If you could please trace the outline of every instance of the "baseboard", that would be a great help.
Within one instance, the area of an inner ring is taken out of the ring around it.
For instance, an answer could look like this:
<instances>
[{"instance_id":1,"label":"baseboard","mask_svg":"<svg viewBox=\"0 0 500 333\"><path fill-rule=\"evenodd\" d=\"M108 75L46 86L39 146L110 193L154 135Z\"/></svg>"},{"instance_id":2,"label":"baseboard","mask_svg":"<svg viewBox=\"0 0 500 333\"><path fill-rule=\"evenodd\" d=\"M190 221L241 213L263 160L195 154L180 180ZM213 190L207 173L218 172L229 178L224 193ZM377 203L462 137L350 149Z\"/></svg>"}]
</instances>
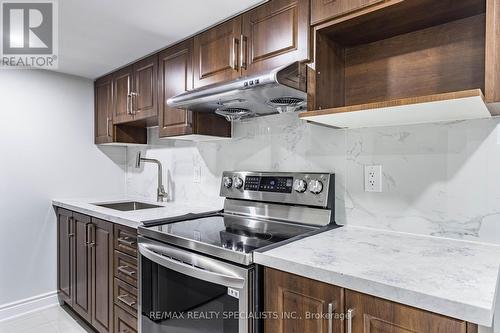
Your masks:
<instances>
[{"instance_id":1,"label":"baseboard","mask_svg":"<svg viewBox=\"0 0 500 333\"><path fill-rule=\"evenodd\" d=\"M34 312L50 307L54 306L59 304L57 295L57 291L47 293L18 301L11 303L0 305L0 322Z\"/></svg>"}]
</instances>

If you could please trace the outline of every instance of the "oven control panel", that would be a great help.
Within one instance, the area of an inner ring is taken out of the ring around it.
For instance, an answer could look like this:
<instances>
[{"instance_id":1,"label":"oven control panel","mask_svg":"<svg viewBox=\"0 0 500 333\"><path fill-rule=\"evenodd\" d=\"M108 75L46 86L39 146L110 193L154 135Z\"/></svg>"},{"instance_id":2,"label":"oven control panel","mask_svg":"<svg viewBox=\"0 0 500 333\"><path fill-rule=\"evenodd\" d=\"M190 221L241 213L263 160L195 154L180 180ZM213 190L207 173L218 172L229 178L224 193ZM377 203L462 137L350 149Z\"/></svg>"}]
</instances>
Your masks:
<instances>
[{"instance_id":1,"label":"oven control panel","mask_svg":"<svg viewBox=\"0 0 500 333\"><path fill-rule=\"evenodd\" d=\"M333 200L334 194L334 175L321 173L280 173L258 172L224 172L222 182L220 195L227 198L242 199L257 201L319 206L326 207L331 203L329 200Z\"/></svg>"},{"instance_id":2,"label":"oven control panel","mask_svg":"<svg viewBox=\"0 0 500 333\"><path fill-rule=\"evenodd\" d=\"M244 182L244 190L253 191L273 192L278 193L292 193L293 177L266 176L246 176Z\"/></svg>"}]
</instances>

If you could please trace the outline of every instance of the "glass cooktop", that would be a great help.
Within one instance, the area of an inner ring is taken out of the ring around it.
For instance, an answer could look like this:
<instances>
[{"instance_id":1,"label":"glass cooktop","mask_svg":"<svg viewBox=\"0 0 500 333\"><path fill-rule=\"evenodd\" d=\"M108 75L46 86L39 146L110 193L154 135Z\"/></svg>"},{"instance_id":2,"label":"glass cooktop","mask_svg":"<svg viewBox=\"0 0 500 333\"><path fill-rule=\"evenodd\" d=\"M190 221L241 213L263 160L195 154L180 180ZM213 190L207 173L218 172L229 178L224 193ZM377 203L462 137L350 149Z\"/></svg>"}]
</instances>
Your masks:
<instances>
[{"instance_id":1,"label":"glass cooktop","mask_svg":"<svg viewBox=\"0 0 500 333\"><path fill-rule=\"evenodd\" d=\"M218 214L210 217L205 217L147 228L152 232L160 233L166 235L198 243L211 245L222 249L245 254L257 249L289 239L318 229L317 228L306 226L239 216L222 214ZM193 244L186 244L188 248Z\"/></svg>"}]
</instances>

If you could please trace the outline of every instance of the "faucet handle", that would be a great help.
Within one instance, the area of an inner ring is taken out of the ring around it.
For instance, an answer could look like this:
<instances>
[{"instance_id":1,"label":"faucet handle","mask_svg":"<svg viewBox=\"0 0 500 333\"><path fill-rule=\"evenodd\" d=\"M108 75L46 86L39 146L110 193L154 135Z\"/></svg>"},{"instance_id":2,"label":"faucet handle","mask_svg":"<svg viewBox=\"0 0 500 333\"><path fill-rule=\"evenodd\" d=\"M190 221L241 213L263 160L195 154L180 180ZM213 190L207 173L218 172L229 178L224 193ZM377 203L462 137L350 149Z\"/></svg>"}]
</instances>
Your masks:
<instances>
[{"instance_id":1,"label":"faucet handle","mask_svg":"<svg viewBox=\"0 0 500 333\"><path fill-rule=\"evenodd\" d=\"M157 194L157 201L162 203L167 196L167 194L165 190L163 185L161 185L158 187Z\"/></svg>"}]
</instances>

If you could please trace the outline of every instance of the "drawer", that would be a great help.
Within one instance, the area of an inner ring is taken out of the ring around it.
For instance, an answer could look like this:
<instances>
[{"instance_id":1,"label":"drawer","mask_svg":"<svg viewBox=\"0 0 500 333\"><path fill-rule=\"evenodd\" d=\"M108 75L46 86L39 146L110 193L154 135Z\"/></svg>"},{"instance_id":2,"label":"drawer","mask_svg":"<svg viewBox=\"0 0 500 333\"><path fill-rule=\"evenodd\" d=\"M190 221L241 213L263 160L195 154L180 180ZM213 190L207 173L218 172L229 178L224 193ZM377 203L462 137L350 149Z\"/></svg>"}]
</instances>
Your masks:
<instances>
[{"instance_id":1,"label":"drawer","mask_svg":"<svg viewBox=\"0 0 500 333\"><path fill-rule=\"evenodd\" d=\"M129 314L119 307L115 305L114 308L114 333L138 333L138 320L134 317Z\"/></svg>"},{"instance_id":2,"label":"drawer","mask_svg":"<svg viewBox=\"0 0 500 333\"><path fill-rule=\"evenodd\" d=\"M311 23L314 24L339 16L341 16L368 6L383 2L386 0L312 0L311 5Z\"/></svg>"},{"instance_id":3,"label":"drawer","mask_svg":"<svg viewBox=\"0 0 500 333\"><path fill-rule=\"evenodd\" d=\"M126 283L120 280L115 278L114 281L114 303L132 315L137 317L138 311L137 303L137 298L138 292L137 288L133 287Z\"/></svg>"},{"instance_id":4,"label":"drawer","mask_svg":"<svg viewBox=\"0 0 500 333\"><path fill-rule=\"evenodd\" d=\"M138 272L137 263L137 258L131 256L115 250L114 253L114 277L119 279L130 284L135 287L137 287L137 276Z\"/></svg>"},{"instance_id":5,"label":"drawer","mask_svg":"<svg viewBox=\"0 0 500 333\"><path fill-rule=\"evenodd\" d=\"M114 231L114 249L127 254L137 258L137 230L127 227L115 224Z\"/></svg>"}]
</instances>

